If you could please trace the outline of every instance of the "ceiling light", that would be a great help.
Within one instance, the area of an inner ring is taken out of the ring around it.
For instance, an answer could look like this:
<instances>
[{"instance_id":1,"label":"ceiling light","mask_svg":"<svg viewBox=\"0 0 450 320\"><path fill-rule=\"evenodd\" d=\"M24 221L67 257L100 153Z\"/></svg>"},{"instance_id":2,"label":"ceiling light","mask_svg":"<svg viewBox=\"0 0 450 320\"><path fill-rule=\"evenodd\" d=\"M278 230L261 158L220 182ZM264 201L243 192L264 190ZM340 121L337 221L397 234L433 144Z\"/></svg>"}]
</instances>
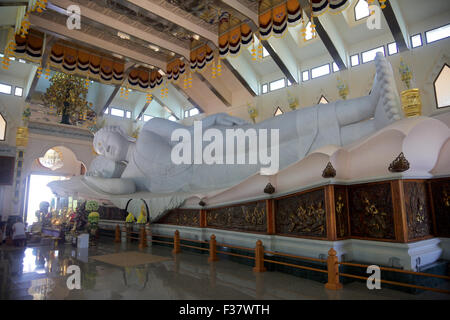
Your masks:
<instances>
[{"instance_id":1,"label":"ceiling light","mask_svg":"<svg viewBox=\"0 0 450 320\"><path fill-rule=\"evenodd\" d=\"M113 53L112 55L117 58L122 59L123 59L123 56L119 54Z\"/></svg>"},{"instance_id":2,"label":"ceiling light","mask_svg":"<svg viewBox=\"0 0 450 320\"><path fill-rule=\"evenodd\" d=\"M195 40L200 40L200 36L196 34L194 34L193 37Z\"/></svg>"},{"instance_id":3,"label":"ceiling light","mask_svg":"<svg viewBox=\"0 0 450 320\"><path fill-rule=\"evenodd\" d=\"M160 68L158 72L162 75L160 76L165 76L165 72L162 70Z\"/></svg>"},{"instance_id":4,"label":"ceiling light","mask_svg":"<svg viewBox=\"0 0 450 320\"><path fill-rule=\"evenodd\" d=\"M117 36L119 36L121 39L130 40L130 36L129 35L122 32L118 31Z\"/></svg>"},{"instance_id":5,"label":"ceiling light","mask_svg":"<svg viewBox=\"0 0 450 320\"><path fill-rule=\"evenodd\" d=\"M174 52L170 52L171 57L172 56L175 56L175 53Z\"/></svg>"}]
</instances>

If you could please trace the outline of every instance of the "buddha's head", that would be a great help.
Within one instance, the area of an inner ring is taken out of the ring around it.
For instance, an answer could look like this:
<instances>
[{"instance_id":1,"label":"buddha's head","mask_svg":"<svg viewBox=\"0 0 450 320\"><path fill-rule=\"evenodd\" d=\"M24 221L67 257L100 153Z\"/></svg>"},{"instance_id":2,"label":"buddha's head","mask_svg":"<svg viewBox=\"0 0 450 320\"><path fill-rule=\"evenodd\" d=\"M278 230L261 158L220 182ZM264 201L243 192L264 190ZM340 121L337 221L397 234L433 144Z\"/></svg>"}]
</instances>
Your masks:
<instances>
[{"instance_id":1,"label":"buddha's head","mask_svg":"<svg viewBox=\"0 0 450 320\"><path fill-rule=\"evenodd\" d=\"M131 143L132 143L136 140L133 138L128 136L122 128L118 126L109 126L101 129L95 134L93 143L95 151L100 155L104 155L107 159L115 161L122 161L126 160L128 149Z\"/></svg>"}]
</instances>

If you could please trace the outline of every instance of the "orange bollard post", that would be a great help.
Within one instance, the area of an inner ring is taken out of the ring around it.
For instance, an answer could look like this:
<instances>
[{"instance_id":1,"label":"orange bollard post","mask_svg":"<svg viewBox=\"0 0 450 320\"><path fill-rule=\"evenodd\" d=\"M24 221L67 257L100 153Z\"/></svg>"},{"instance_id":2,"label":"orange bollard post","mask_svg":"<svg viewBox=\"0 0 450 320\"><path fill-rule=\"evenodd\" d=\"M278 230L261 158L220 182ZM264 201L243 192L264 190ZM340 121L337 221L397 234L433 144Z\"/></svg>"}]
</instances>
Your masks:
<instances>
[{"instance_id":1,"label":"orange bollard post","mask_svg":"<svg viewBox=\"0 0 450 320\"><path fill-rule=\"evenodd\" d=\"M216 252L217 254L216 241L216 237L213 233L213 235L211 235L209 243L209 254L208 262L218 261L219 260L217 257Z\"/></svg>"},{"instance_id":2,"label":"orange bollard post","mask_svg":"<svg viewBox=\"0 0 450 320\"><path fill-rule=\"evenodd\" d=\"M147 234L146 229L144 224L143 229L143 245L144 247L148 247Z\"/></svg>"},{"instance_id":3,"label":"orange bollard post","mask_svg":"<svg viewBox=\"0 0 450 320\"><path fill-rule=\"evenodd\" d=\"M328 275L328 281L325 285L325 288L332 290L337 290L342 289L342 285L339 281L339 271L338 258L336 255L336 251L332 248L331 248L328 253L327 263Z\"/></svg>"},{"instance_id":4,"label":"orange bollard post","mask_svg":"<svg viewBox=\"0 0 450 320\"><path fill-rule=\"evenodd\" d=\"M120 243L121 241L121 233L119 225L117 223L115 230L115 238L114 242L116 243Z\"/></svg>"},{"instance_id":5,"label":"orange bollard post","mask_svg":"<svg viewBox=\"0 0 450 320\"><path fill-rule=\"evenodd\" d=\"M256 244L255 253L255 266L253 269L254 272L265 272L266 270L266 268L264 266L264 248L261 240L257 240Z\"/></svg>"},{"instance_id":6,"label":"orange bollard post","mask_svg":"<svg viewBox=\"0 0 450 320\"><path fill-rule=\"evenodd\" d=\"M180 231L176 230L174 236L174 247L172 251L172 253L176 254L181 252L180 245L180 239L179 232Z\"/></svg>"},{"instance_id":7,"label":"orange bollard post","mask_svg":"<svg viewBox=\"0 0 450 320\"><path fill-rule=\"evenodd\" d=\"M144 237L145 239L145 230L142 226L140 229L139 238L139 249L142 249L146 247L144 241L145 241Z\"/></svg>"}]
</instances>

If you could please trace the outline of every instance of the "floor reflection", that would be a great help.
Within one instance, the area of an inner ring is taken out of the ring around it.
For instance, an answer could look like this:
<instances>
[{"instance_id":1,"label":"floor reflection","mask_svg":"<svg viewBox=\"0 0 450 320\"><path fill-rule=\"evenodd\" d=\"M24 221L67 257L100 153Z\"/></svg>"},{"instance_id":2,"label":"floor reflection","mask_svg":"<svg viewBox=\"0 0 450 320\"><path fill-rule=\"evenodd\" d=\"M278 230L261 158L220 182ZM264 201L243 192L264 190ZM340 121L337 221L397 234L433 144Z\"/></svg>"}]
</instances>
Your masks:
<instances>
[{"instance_id":1,"label":"floor reflection","mask_svg":"<svg viewBox=\"0 0 450 320\"><path fill-rule=\"evenodd\" d=\"M429 292L417 295L413 295L387 289L369 291L363 283L354 283L346 285L343 290L330 292L320 283L277 272L253 273L251 267L222 259L216 262L207 263L207 255L185 252L175 255L171 254L171 248L158 246L146 248L144 252L169 258L168 260L130 267L121 267L94 260L89 257L128 251L140 251L135 244L100 243L96 247L85 249L78 249L69 245L61 245L57 250L47 247L41 247L21 249L15 249L0 247L0 299L31 299L35 300L56 299L267 299L413 299L435 298L448 299L448 296ZM70 265L78 265L81 273L81 289L69 290L67 284L69 276L68 269Z\"/></svg>"}]
</instances>

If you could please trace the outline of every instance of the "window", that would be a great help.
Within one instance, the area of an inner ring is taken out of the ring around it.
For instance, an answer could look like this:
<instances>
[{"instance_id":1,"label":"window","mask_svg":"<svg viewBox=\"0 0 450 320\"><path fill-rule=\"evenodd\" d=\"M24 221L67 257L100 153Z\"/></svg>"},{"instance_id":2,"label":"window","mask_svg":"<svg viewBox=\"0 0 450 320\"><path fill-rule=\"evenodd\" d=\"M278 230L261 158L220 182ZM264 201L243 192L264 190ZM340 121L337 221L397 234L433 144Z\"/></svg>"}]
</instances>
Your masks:
<instances>
[{"instance_id":1,"label":"window","mask_svg":"<svg viewBox=\"0 0 450 320\"><path fill-rule=\"evenodd\" d=\"M350 57L351 61L351 65L352 67L356 66L360 64L359 59L359 55L357 54L355 55L354 55Z\"/></svg>"},{"instance_id":2,"label":"window","mask_svg":"<svg viewBox=\"0 0 450 320\"><path fill-rule=\"evenodd\" d=\"M318 102L318 104L328 104L329 102L322 94Z\"/></svg>"},{"instance_id":3,"label":"window","mask_svg":"<svg viewBox=\"0 0 450 320\"><path fill-rule=\"evenodd\" d=\"M330 66L331 65L327 64L325 65L311 69L311 78L314 79L318 77L326 75L330 73Z\"/></svg>"},{"instance_id":4,"label":"window","mask_svg":"<svg viewBox=\"0 0 450 320\"><path fill-rule=\"evenodd\" d=\"M262 87L262 93L264 94L268 92L268 84L263 84Z\"/></svg>"},{"instance_id":5,"label":"window","mask_svg":"<svg viewBox=\"0 0 450 320\"><path fill-rule=\"evenodd\" d=\"M196 108L194 107L189 110L185 110L184 112L184 116L185 118L196 115L200 113L198 108Z\"/></svg>"},{"instance_id":6,"label":"window","mask_svg":"<svg viewBox=\"0 0 450 320\"><path fill-rule=\"evenodd\" d=\"M269 85L270 91L272 91L280 89L285 87L286 86L285 79L283 78L278 80L270 82Z\"/></svg>"},{"instance_id":7,"label":"window","mask_svg":"<svg viewBox=\"0 0 450 320\"><path fill-rule=\"evenodd\" d=\"M15 87L15 90L14 95L17 96L22 97L23 93L23 88L19 87Z\"/></svg>"},{"instance_id":8,"label":"window","mask_svg":"<svg viewBox=\"0 0 450 320\"><path fill-rule=\"evenodd\" d=\"M418 34L417 34L411 37L411 42L412 48L414 48L422 46L423 42L422 44L422 38L420 33Z\"/></svg>"},{"instance_id":9,"label":"window","mask_svg":"<svg viewBox=\"0 0 450 320\"><path fill-rule=\"evenodd\" d=\"M450 36L450 24L445 25L447 26L443 26L439 28L438 28L425 32L426 42L427 44L430 43L443 39L444 39Z\"/></svg>"},{"instance_id":10,"label":"window","mask_svg":"<svg viewBox=\"0 0 450 320\"><path fill-rule=\"evenodd\" d=\"M285 79L287 80L287 85L288 87L292 85L292 84L289 79Z\"/></svg>"},{"instance_id":11,"label":"window","mask_svg":"<svg viewBox=\"0 0 450 320\"><path fill-rule=\"evenodd\" d=\"M276 112L275 110L274 116L276 116L280 115L284 113L280 107L277 107Z\"/></svg>"},{"instance_id":12,"label":"window","mask_svg":"<svg viewBox=\"0 0 450 320\"><path fill-rule=\"evenodd\" d=\"M168 120L172 121L176 121L177 120L175 116L171 115L168 117Z\"/></svg>"},{"instance_id":13,"label":"window","mask_svg":"<svg viewBox=\"0 0 450 320\"><path fill-rule=\"evenodd\" d=\"M394 55L394 54L398 53L398 48L396 42L394 42L387 45L388 50L388 54L390 55Z\"/></svg>"},{"instance_id":14,"label":"window","mask_svg":"<svg viewBox=\"0 0 450 320\"><path fill-rule=\"evenodd\" d=\"M308 71L303 71L302 74L302 81L305 82L309 80L309 71L307 70Z\"/></svg>"},{"instance_id":15,"label":"window","mask_svg":"<svg viewBox=\"0 0 450 320\"><path fill-rule=\"evenodd\" d=\"M311 21L310 23L309 21L306 27L306 31L305 40L307 41L312 39L313 37L312 29L311 25Z\"/></svg>"},{"instance_id":16,"label":"window","mask_svg":"<svg viewBox=\"0 0 450 320\"><path fill-rule=\"evenodd\" d=\"M6 120L0 112L0 141L4 141L6 136L6 124L7 126Z\"/></svg>"},{"instance_id":17,"label":"window","mask_svg":"<svg viewBox=\"0 0 450 320\"><path fill-rule=\"evenodd\" d=\"M357 21L365 18L369 16L370 14L369 6L366 0L359 0L357 4L356 4L354 8L354 12L355 20Z\"/></svg>"},{"instance_id":18,"label":"window","mask_svg":"<svg viewBox=\"0 0 450 320\"><path fill-rule=\"evenodd\" d=\"M270 54L263 45L263 58L270 56Z\"/></svg>"},{"instance_id":19,"label":"window","mask_svg":"<svg viewBox=\"0 0 450 320\"><path fill-rule=\"evenodd\" d=\"M104 110L104 115L108 115L109 113L109 108L106 108L105 112Z\"/></svg>"},{"instance_id":20,"label":"window","mask_svg":"<svg viewBox=\"0 0 450 320\"><path fill-rule=\"evenodd\" d=\"M7 94L11 94L12 90L12 86L5 84L1 84L0 82L0 93Z\"/></svg>"},{"instance_id":21,"label":"window","mask_svg":"<svg viewBox=\"0 0 450 320\"><path fill-rule=\"evenodd\" d=\"M143 115L143 119L145 123L146 122L154 118L153 116L145 115ZM142 121L142 118L141 119Z\"/></svg>"},{"instance_id":22,"label":"window","mask_svg":"<svg viewBox=\"0 0 450 320\"><path fill-rule=\"evenodd\" d=\"M332 64L332 68L333 72L336 72L340 70L338 66L334 61Z\"/></svg>"},{"instance_id":23,"label":"window","mask_svg":"<svg viewBox=\"0 0 450 320\"><path fill-rule=\"evenodd\" d=\"M448 89L450 86L450 67L446 64L445 64L437 77L434 82L434 87L436 100L436 104L437 108L450 107L450 92Z\"/></svg>"},{"instance_id":24,"label":"window","mask_svg":"<svg viewBox=\"0 0 450 320\"><path fill-rule=\"evenodd\" d=\"M362 63L366 63L375 60L376 55L379 51L380 52L385 56L384 46L383 46L370 50L366 51L361 53Z\"/></svg>"},{"instance_id":25,"label":"window","mask_svg":"<svg viewBox=\"0 0 450 320\"><path fill-rule=\"evenodd\" d=\"M119 109L115 108L111 108L111 115L120 117L124 117L125 112L124 111L124 110Z\"/></svg>"},{"instance_id":26,"label":"window","mask_svg":"<svg viewBox=\"0 0 450 320\"><path fill-rule=\"evenodd\" d=\"M130 111L126 111L126 117L127 119L131 119L131 112Z\"/></svg>"}]
</instances>

